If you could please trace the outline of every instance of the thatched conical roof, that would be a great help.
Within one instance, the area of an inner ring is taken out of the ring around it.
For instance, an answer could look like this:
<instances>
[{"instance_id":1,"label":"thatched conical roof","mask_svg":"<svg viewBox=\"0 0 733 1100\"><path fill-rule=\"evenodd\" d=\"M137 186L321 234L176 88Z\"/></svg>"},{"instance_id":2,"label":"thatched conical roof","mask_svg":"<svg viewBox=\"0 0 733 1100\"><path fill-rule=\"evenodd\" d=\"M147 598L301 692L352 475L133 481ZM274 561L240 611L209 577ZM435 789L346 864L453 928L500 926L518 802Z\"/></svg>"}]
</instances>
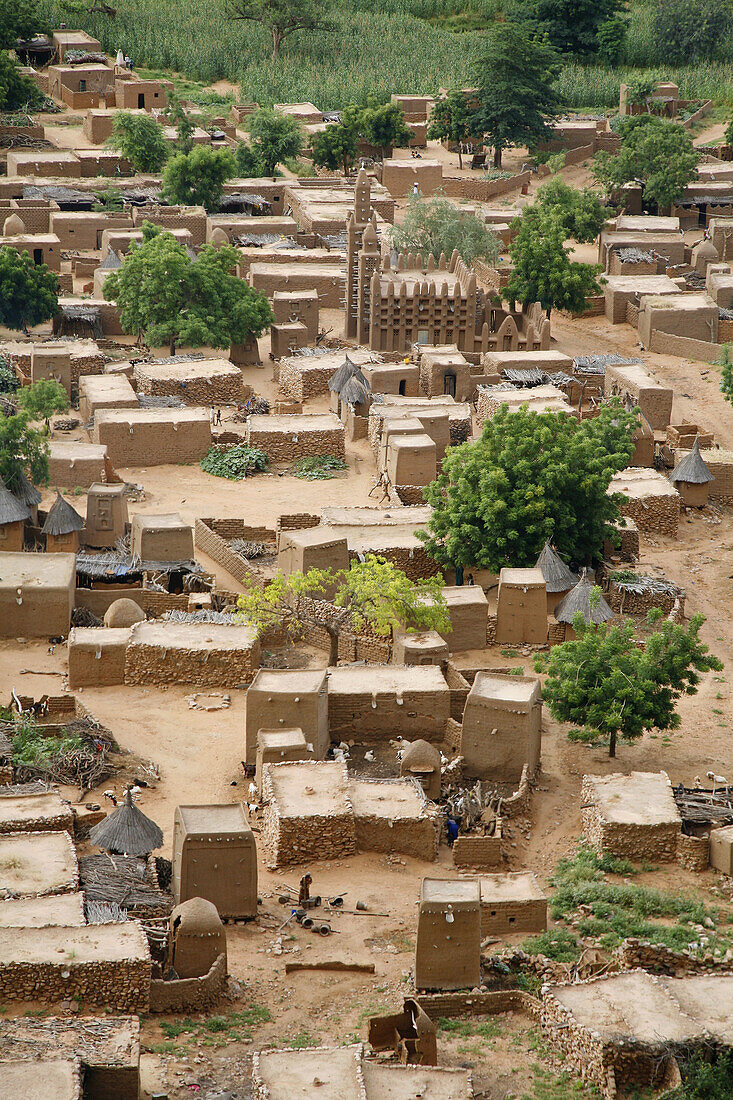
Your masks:
<instances>
[{"instance_id":1,"label":"thatched conical roof","mask_svg":"<svg viewBox=\"0 0 733 1100\"><path fill-rule=\"evenodd\" d=\"M352 362L347 353L344 362L331 377L328 384L330 392L340 393L343 387L349 379L357 372L361 373L358 365Z\"/></svg>"},{"instance_id":2,"label":"thatched conical roof","mask_svg":"<svg viewBox=\"0 0 733 1100\"><path fill-rule=\"evenodd\" d=\"M158 825L149 818L134 804L129 788L123 802L101 822L90 830L89 836L92 843L109 852L119 853L130 856L146 856L163 845L163 834Z\"/></svg>"},{"instance_id":3,"label":"thatched conical roof","mask_svg":"<svg viewBox=\"0 0 733 1100\"><path fill-rule=\"evenodd\" d=\"M77 511L57 492L57 498L49 511L42 529L42 534L54 536L59 536L82 530L84 526L84 521Z\"/></svg>"},{"instance_id":4,"label":"thatched conical roof","mask_svg":"<svg viewBox=\"0 0 733 1100\"><path fill-rule=\"evenodd\" d=\"M340 396L341 400L351 405L363 404L371 397L371 390L368 382L358 366L356 370L347 380L340 391Z\"/></svg>"},{"instance_id":5,"label":"thatched conical roof","mask_svg":"<svg viewBox=\"0 0 733 1100\"><path fill-rule=\"evenodd\" d=\"M544 546L534 566L541 570L546 584L546 591L550 593L567 592L577 584L578 577L572 573L566 564L548 540Z\"/></svg>"},{"instance_id":6,"label":"thatched conical roof","mask_svg":"<svg viewBox=\"0 0 733 1100\"><path fill-rule=\"evenodd\" d=\"M715 480L701 455L699 448L699 437L696 435L691 452L683 457L669 476L669 480L673 483L678 482L692 484L703 484Z\"/></svg>"},{"instance_id":7,"label":"thatched conical roof","mask_svg":"<svg viewBox=\"0 0 733 1100\"><path fill-rule=\"evenodd\" d=\"M440 751L433 745L422 739L418 739L405 750L401 765L402 774L407 771L418 773L427 773L433 771L440 771L441 765Z\"/></svg>"},{"instance_id":8,"label":"thatched conical roof","mask_svg":"<svg viewBox=\"0 0 733 1100\"><path fill-rule=\"evenodd\" d=\"M602 623L614 617L614 614L602 595L597 605L592 607L590 601L590 594L593 586L584 569L578 582L559 604L555 610L556 621L572 624L573 617L579 612L582 614L586 623Z\"/></svg>"},{"instance_id":9,"label":"thatched conical roof","mask_svg":"<svg viewBox=\"0 0 733 1100\"><path fill-rule=\"evenodd\" d=\"M17 468L12 477L8 481L8 487L17 500L31 508L35 507L41 502L42 496L40 492L31 482L22 469Z\"/></svg>"},{"instance_id":10,"label":"thatched conical roof","mask_svg":"<svg viewBox=\"0 0 733 1100\"><path fill-rule=\"evenodd\" d=\"M22 522L30 518L30 511L28 507L18 499L5 487L4 483L0 479L0 525Z\"/></svg>"},{"instance_id":11,"label":"thatched conical roof","mask_svg":"<svg viewBox=\"0 0 733 1100\"><path fill-rule=\"evenodd\" d=\"M99 270L112 271L122 268L123 262L118 254L114 249L110 249L107 255L99 266Z\"/></svg>"}]
</instances>

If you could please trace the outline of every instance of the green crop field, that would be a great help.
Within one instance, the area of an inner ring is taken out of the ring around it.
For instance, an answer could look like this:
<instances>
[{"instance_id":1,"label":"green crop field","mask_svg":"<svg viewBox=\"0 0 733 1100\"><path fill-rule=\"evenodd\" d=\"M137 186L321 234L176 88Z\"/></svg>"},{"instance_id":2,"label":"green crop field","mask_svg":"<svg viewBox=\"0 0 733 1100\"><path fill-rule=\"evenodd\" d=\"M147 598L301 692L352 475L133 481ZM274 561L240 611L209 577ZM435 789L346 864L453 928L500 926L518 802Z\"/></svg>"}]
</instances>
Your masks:
<instances>
[{"instance_id":1,"label":"green crop field","mask_svg":"<svg viewBox=\"0 0 733 1100\"><path fill-rule=\"evenodd\" d=\"M440 87L469 82L480 54L483 35L500 8L500 0L342 0L332 8L333 31L302 34L286 43L276 63L270 59L270 39L265 31L250 23L231 22L226 13L226 0L115 0L117 18L66 11L62 0L43 0L43 12L53 25L63 19L69 26L80 26L100 39L108 53L123 49L138 67L176 72L189 79L209 84L224 79L240 85L240 99L270 105L276 102L311 101L325 111L363 100L371 93L386 99L392 92L434 94ZM617 104L619 81L644 73L678 82L684 99L710 98L733 104L733 63L708 63L686 68L665 67L652 28L653 4L646 0L631 4L626 49L627 64L619 68L569 63L560 76L559 86L569 108L609 109Z\"/></svg>"}]
</instances>

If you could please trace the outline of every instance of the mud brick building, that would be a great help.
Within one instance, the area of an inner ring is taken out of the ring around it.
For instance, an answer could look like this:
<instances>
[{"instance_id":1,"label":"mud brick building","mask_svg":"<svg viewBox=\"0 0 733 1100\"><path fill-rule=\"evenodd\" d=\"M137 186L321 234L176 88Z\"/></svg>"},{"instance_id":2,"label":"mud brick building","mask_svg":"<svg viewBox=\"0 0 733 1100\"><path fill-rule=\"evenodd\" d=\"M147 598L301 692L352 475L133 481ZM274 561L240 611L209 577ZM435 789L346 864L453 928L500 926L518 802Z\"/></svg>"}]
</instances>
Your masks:
<instances>
[{"instance_id":1,"label":"mud brick building","mask_svg":"<svg viewBox=\"0 0 733 1100\"><path fill-rule=\"evenodd\" d=\"M279 370L279 385L282 392L293 401L303 402L315 397L328 395L328 384L331 378L342 365L347 354L351 362L363 369L365 365L374 362L374 357L368 350L356 349L326 351L324 354L315 355L307 354L289 356L281 359Z\"/></svg>"},{"instance_id":2,"label":"mud brick building","mask_svg":"<svg viewBox=\"0 0 733 1100\"><path fill-rule=\"evenodd\" d=\"M73 832L74 822L72 810L70 804L61 798L57 790L51 790L44 792L27 792L20 790L16 794L0 797L0 835L23 832Z\"/></svg>"},{"instance_id":3,"label":"mud brick building","mask_svg":"<svg viewBox=\"0 0 733 1100\"><path fill-rule=\"evenodd\" d=\"M635 523L640 532L665 535L671 537L676 537L678 528L681 498L677 491L664 475L653 469L630 467L612 476L608 494L619 493L624 497L619 506L622 515L630 517Z\"/></svg>"},{"instance_id":4,"label":"mud brick building","mask_svg":"<svg viewBox=\"0 0 733 1100\"><path fill-rule=\"evenodd\" d=\"M254 630L247 626L233 626L210 623L180 623L151 621L139 623L132 627L125 660L125 682L129 684L199 684L211 687L218 686L230 687L238 683L250 684L259 665L260 649Z\"/></svg>"},{"instance_id":5,"label":"mud brick building","mask_svg":"<svg viewBox=\"0 0 733 1100\"><path fill-rule=\"evenodd\" d=\"M648 294L658 298L679 293L679 285L665 274L639 274L608 274L604 288L605 316L613 324L620 324L632 321L638 322L638 311L642 298ZM633 307L634 313L629 311L629 306Z\"/></svg>"},{"instance_id":6,"label":"mud brick building","mask_svg":"<svg viewBox=\"0 0 733 1100\"><path fill-rule=\"evenodd\" d=\"M709 499L727 504L733 503L733 451L713 447L699 451L701 456L715 480L709 483ZM676 455L678 463L685 455L685 451L679 450Z\"/></svg>"},{"instance_id":7,"label":"mud brick building","mask_svg":"<svg viewBox=\"0 0 733 1100\"><path fill-rule=\"evenodd\" d=\"M530 411L540 413L547 412L572 414L573 410L563 392L552 384L546 384L527 389L516 387L509 389L504 382L502 385L488 386L479 385L476 416L479 425L489 418L494 416L503 407L507 407L513 412L525 404Z\"/></svg>"},{"instance_id":8,"label":"mud brick building","mask_svg":"<svg viewBox=\"0 0 733 1100\"><path fill-rule=\"evenodd\" d=\"M619 396L622 401L630 400L638 408L653 430L664 430L670 424L674 391L669 387L659 384L640 364L622 365L609 364L606 369L604 381L604 389L606 396Z\"/></svg>"},{"instance_id":9,"label":"mud brick building","mask_svg":"<svg viewBox=\"0 0 733 1100\"><path fill-rule=\"evenodd\" d=\"M503 675L480 671L475 678L466 702L463 720L460 751L464 758L466 773L500 783L518 784L525 764L532 776L540 765L542 708L540 682L536 677Z\"/></svg>"},{"instance_id":10,"label":"mud brick building","mask_svg":"<svg viewBox=\"0 0 733 1100\"><path fill-rule=\"evenodd\" d=\"M97 627L73 627L69 633L67 649L69 688L105 686L125 683L125 667L127 647L130 639L131 628Z\"/></svg>"},{"instance_id":11,"label":"mud brick building","mask_svg":"<svg viewBox=\"0 0 733 1100\"><path fill-rule=\"evenodd\" d=\"M176 397L189 406L208 407L212 405L240 404L244 399L245 393L241 370L228 360L221 358L203 358L185 362L172 362L160 361L136 364L134 370L138 393L143 395Z\"/></svg>"},{"instance_id":12,"label":"mud brick building","mask_svg":"<svg viewBox=\"0 0 733 1100\"><path fill-rule=\"evenodd\" d=\"M349 783L349 795L354 812L356 847L360 851L371 851L400 854L426 861L437 859L439 839L439 823L437 812L429 806L422 790L416 782L401 780L362 780L352 779Z\"/></svg>"},{"instance_id":13,"label":"mud brick building","mask_svg":"<svg viewBox=\"0 0 733 1100\"><path fill-rule=\"evenodd\" d=\"M266 764L263 768L263 792L265 805L262 834L268 866L278 867L321 860L338 859L354 854L356 847L354 813L350 798L347 768L344 762L303 761L294 763Z\"/></svg>"},{"instance_id":14,"label":"mud brick building","mask_svg":"<svg viewBox=\"0 0 733 1100\"><path fill-rule=\"evenodd\" d=\"M333 741L355 740L361 743L379 742L402 736L409 740L418 737L434 743L442 742L450 712L450 689L439 667L431 666L381 666L343 665L329 670L328 683L328 711L330 736Z\"/></svg>"},{"instance_id":15,"label":"mud brick building","mask_svg":"<svg viewBox=\"0 0 733 1100\"><path fill-rule=\"evenodd\" d=\"M345 428L339 418L330 413L316 414L253 415L248 418L246 439L249 446L262 449L272 463L289 463L308 456L332 455L343 459L345 455Z\"/></svg>"},{"instance_id":16,"label":"mud brick building","mask_svg":"<svg viewBox=\"0 0 733 1100\"><path fill-rule=\"evenodd\" d=\"M478 881L469 878L455 879L423 878L418 919L415 959L415 985L417 989L432 990L470 989L480 984L481 976L480 946L481 940L481 916L480 887Z\"/></svg>"},{"instance_id":17,"label":"mud brick building","mask_svg":"<svg viewBox=\"0 0 733 1100\"><path fill-rule=\"evenodd\" d=\"M87 488L96 482L100 483L106 481L107 471L107 451L105 446L84 443L77 441L53 440L49 440L49 484L61 488Z\"/></svg>"},{"instance_id":18,"label":"mud brick building","mask_svg":"<svg viewBox=\"0 0 733 1100\"><path fill-rule=\"evenodd\" d=\"M120 373L115 375L104 375L82 376L79 380L79 411L83 421L90 421L101 409L112 409L139 408L139 401L137 395L127 378Z\"/></svg>"},{"instance_id":19,"label":"mud brick building","mask_svg":"<svg viewBox=\"0 0 733 1100\"><path fill-rule=\"evenodd\" d=\"M279 670L259 669L247 691L246 714L245 752L247 763L255 763L259 730L302 729L307 744L312 744L316 757L322 760L326 755L330 742L328 726L328 698L327 675L324 670Z\"/></svg>"},{"instance_id":20,"label":"mud brick building","mask_svg":"<svg viewBox=\"0 0 733 1100\"><path fill-rule=\"evenodd\" d=\"M255 262L250 265L247 278L250 285L272 299L276 292L306 291L315 289L318 295L320 308L337 309L341 307L344 294L344 277L340 262L322 263L312 262L306 251L300 260L296 255L288 254L288 262Z\"/></svg>"},{"instance_id":21,"label":"mud brick building","mask_svg":"<svg viewBox=\"0 0 733 1100\"><path fill-rule=\"evenodd\" d=\"M0 637L14 638L19 637L47 638L67 635L74 603L75 573L75 555L60 553L48 555L42 554L0 553Z\"/></svg>"},{"instance_id":22,"label":"mud brick building","mask_svg":"<svg viewBox=\"0 0 733 1100\"><path fill-rule=\"evenodd\" d=\"M434 575L440 572L440 566L426 554L424 543L415 535L417 531L426 530L431 509L425 505L408 507L366 508L362 507L344 508L327 507L323 510L321 520L323 524L346 536L351 560L356 560L359 555L376 554L386 559L414 579Z\"/></svg>"},{"instance_id":23,"label":"mud brick building","mask_svg":"<svg viewBox=\"0 0 733 1100\"><path fill-rule=\"evenodd\" d=\"M208 408L174 409L103 410L96 416L92 436L93 443L106 446L109 458L114 466L145 466L197 462L203 457L211 443L211 428Z\"/></svg>"},{"instance_id":24,"label":"mud brick building","mask_svg":"<svg viewBox=\"0 0 733 1100\"><path fill-rule=\"evenodd\" d=\"M16 897L38 897L77 892L79 885L78 866L75 850L69 833L65 831L41 832L16 832L0 836L0 861L4 868L3 875L4 887Z\"/></svg>"},{"instance_id":25,"label":"mud brick building","mask_svg":"<svg viewBox=\"0 0 733 1100\"><path fill-rule=\"evenodd\" d=\"M405 417L417 419L436 444L438 461L442 461L447 446L464 442L470 438L472 421L470 404L455 401L448 395L432 398L409 398L387 394L381 402L372 404L369 411L368 434L369 441L376 459L379 452L382 433L388 421ZM446 413L448 417L448 437L441 430L440 415Z\"/></svg>"},{"instance_id":26,"label":"mud brick building","mask_svg":"<svg viewBox=\"0 0 733 1100\"><path fill-rule=\"evenodd\" d=\"M581 809L584 836L599 853L607 852L615 856L637 860L641 857L651 861L671 862L676 859L681 826L681 817L675 801L669 777L664 771L655 773L633 772L629 775L617 773L605 776L584 775L582 784Z\"/></svg>"},{"instance_id":27,"label":"mud brick building","mask_svg":"<svg viewBox=\"0 0 733 1100\"><path fill-rule=\"evenodd\" d=\"M528 872L505 873L476 875L480 886L481 908L481 937L489 935L509 935L517 933L537 933L547 930L547 899L533 874Z\"/></svg>"}]
</instances>

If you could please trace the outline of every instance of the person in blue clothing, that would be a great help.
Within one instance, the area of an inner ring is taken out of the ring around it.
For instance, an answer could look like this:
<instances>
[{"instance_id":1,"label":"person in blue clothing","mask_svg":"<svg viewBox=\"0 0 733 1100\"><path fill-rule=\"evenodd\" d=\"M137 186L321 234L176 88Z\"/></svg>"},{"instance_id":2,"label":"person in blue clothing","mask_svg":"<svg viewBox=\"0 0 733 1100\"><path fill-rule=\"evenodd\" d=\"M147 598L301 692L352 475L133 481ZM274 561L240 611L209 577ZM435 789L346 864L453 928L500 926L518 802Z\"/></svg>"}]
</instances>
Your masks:
<instances>
[{"instance_id":1,"label":"person in blue clothing","mask_svg":"<svg viewBox=\"0 0 733 1100\"><path fill-rule=\"evenodd\" d=\"M458 825L453 817L448 816L446 823L448 838L447 842L449 847L452 847L459 834Z\"/></svg>"}]
</instances>

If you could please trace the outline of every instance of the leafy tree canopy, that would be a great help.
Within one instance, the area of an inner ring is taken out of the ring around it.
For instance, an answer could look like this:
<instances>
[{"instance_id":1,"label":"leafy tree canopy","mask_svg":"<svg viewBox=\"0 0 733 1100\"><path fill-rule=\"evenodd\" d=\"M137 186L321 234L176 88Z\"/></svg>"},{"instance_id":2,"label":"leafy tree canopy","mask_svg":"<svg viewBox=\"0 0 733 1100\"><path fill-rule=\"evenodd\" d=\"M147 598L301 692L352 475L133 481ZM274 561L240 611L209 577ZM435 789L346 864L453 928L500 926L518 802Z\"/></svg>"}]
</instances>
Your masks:
<instances>
[{"instance_id":1,"label":"leafy tree canopy","mask_svg":"<svg viewBox=\"0 0 733 1100\"><path fill-rule=\"evenodd\" d=\"M35 484L40 485L48 483L49 471L48 457L49 449L46 437L38 430L30 426L28 418L24 412L5 417L0 415L0 477L5 485L12 491L16 488L21 474L25 474Z\"/></svg>"},{"instance_id":2,"label":"leafy tree canopy","mask_svg":"<svg viewBox=\"0 0 733 1100\"><path fill-rule=\"evenodd\" d=\"M729 0L695 0L695 4L683 0L659 0L654 17L654 37L663 47L663 56L669 64L688 64L720 56L730 42L731 8Z\"/></svg>"},{"instance_id":3,"label":"leafy tree canopy","mask_svg":"<svg viewBox=\"0 0 733 1100\"><path fill-rule=\"evenodd\" d=\"M733 347L729 344L724 344L720 358L717 363L721 368L721 377L720 388L724 398L728 401L733 402Z\"/></svg>"},{"instance_id":4,"label":"leafy tree canopy","mask_svg":"<svg viewBox=\"0 0 733 1100\"><path fill-rule=\"evenodd\" d=\"M264 166L266 175L273 175L278 164L292 157L298 156L302 150L304 143L303 133L296 119L291 116L282 114L272 109L260 109L252 114L250 121L250 144L254 153Z\"/></svg>"},{"instance_id":5,"label":"leafy tree canopy","mask_svg":"<svg viewBox=\"0 0 733 1100\"><path fill-rule=\"evenodd\" d=\"M551 180L540 186L537 193L536 202L541 207L554 210L560 218L565 229L566 236L580 243L589 243L596 239L606 221L612 214L611 209L603 204L597 193L588 188L579 190L569 186L560 176L554 176Z\"/></svg>"},{"instance_id":6,"label":"leafy tree canopy","mask_svg":"<svg viewBox=\"0 0 733 1100\"><path fill-rule=\"evenodd\" d=\"M679 728L681 718L674 707L682 694L696 694L701 673L724 667L698 636L705 616L695 614L687 626L667 620L659 623L662 613L657 610L649 615L648 626L654 627L642 649L637 643L633 625L586 624L581 613L572 621L577 638L552 648L549 655L535 661L536 670L548 672L542 694L556 720L573 724L570 739L593 743L608 741L610 755L615 756L617 737L631 743L653 728L664 730Z\"/></svg>"},{"instance_id":7,"label":"leafy tree canopy","mask_svg":"<svg viewBox=\"0 0 733 1100\"><path fill-rule=\"evenodd\" d=\"M306 624L317 624L326 631L330 639L329 666L338 664L338 639L345 629L360 631L369 626L376 635L386 636L399 627L412 631L433 629L445 632L452 628L439 576L415 581L385 559L369 553L363 561L354 561L349 569L337 571L313 569L284 576L280 574L263 590L257 584L245 582L246 591L238 597L239 614L244 621L258 628L260 632L285 626L292 638L297 638ZM338 610L335 615L324 616L322 608L313 602L328 599Z\"/></svg>"},{"instance_id":8,"label":"leafy tree canopy","mask_svg":"<svg viewBox=\"0 0 733 1100\"><path fill-rule=\"evenodd\" d=\"M462 210L445 199L413 197L409 200L404 219L400 224L392 227L389 232L393 246L400 252L421 252L425 260L431 252L437 262L442 252L449 258L455 248L469 266L476 259L496 260L499 251L497 238L479 217L470 212Z\"/></svg>"},{"instance_id":9,"label":"leafy tree canopy","mask_svg":"<svg viewBox=\"0 0 733 1100\"><path fill-rule=\"evenodd\" d=\"M519 221L519 231L509 247L514 267L504 295L508 298L526 304L539 301L549 316L553 307L578 314L587 308L589 297L600 294L601 288L596 277L601 270L600 265L573 262L565 245L567 221L561 208L539 204L525 208Z\"/></svg>"},{"instance_id":10,"label":"leafy tree canopy","mask_svg":"<svg viewBox=\"0 0 733 1100\"><path fill-rule=\"evenodd\" d=\"M477 106L472 125L475 133L486 134L494 148L494 166L500 169L502 152L506 148L518 145L534 146L549 137L548 123L556 116L563 105L554 84L561 67L560 53L544 39L533 38L526 27L514 22L497 23L487 35L487 46L475 69Z\"/></svg>"},{"instance_id":11,"label":"leafy tree canopy","mask_svg":"<svg viewBox=\"0 0 733 1100\"><path fill-rule=\"evenodd\" d=\"M29 77L21 72L17 63L7 51L0 51L0 111L6 111L29 110L36 109L42 105L43 97L34 81Z\"/></svg>"},{"instance_id":12,"label":"leafy tree canopy","mask_svg":"<svg viewBox=\"0 0 733 1100\"><path fill-rule=\"evenodd\" d=\"M258 178L265 175L265 167L258 155L251 146L241 141L237 146L234 152L236 169L236 174L238 178Z\"/></svg>"},{"instance_id":13,"label":"leafy tree canopy","mask_svg":"<svg viewBox=\"0 0 733 1100\"><path fill-rule=\"evenodd\" d=\"M44 264L35 264L26 250L21 253L7 246L1 246L0 251L0 325L13 329L26 330L53 317L58 307L58 277Z\"/></svg>"},{"instance_id":14,"label":"leafy tree canopy","mask_svg":"<svg viewBox=\"0 0 733 1100\"><path fill-rule=\"evenodd\" d=\"M461 144L469 141L473 135L473 112L466 93L461 88L455 88L436 100L434 104L426 137L432 140L446 140L458 145L459 167L463 168Z\"/></svg>"},{"instance_id":15,"label":"leafy tree canopy","mask_svg":"<svg viewBox=\"0 0 733 1100\"><path fill-rule=\"evenodd\" d=\"M351 128L340 123L330 125L323 131L313 135L311 144L313 164L334 171L341 168L346 176L358 154L358 147L356 135Z\"/></svg>"},{"instance_id":16,"label":"leafy tree canopy","mask_svg":"<svg viewBox=\"0 0 733 1100\"><path fill-rule=\"evenodd\" d=\"M155 173L160 171L169 155L169 149L164 136L163 129L153 118L145 114L137 115L119 112L115 115L109 144L120 152L138 172Z\"/></svg>"},{"instance_id":17,"label":"leafy tree canopy","mask_svg":"<svg viewBox=\"0 0 733 1100\"><path fill-rule=\"evenodd\" d=\"M624 121L620 129L622 141L618 154L613 155L603 152L596 154L593 170L596 178L608 188L618 187L628 182L638 183L642 188L642 201L653 208L665 208L680 198L685 188L695 177L700 154L694 147L690 134L675 122L650 115L641 115Z\"/></svg>"},{"instance_id":18,"label":"leafy tree canopy","mask_svg":"<svg viewBox=\"0 0 733 1100\"><path fill-rule=\"evenodd\" d=\"M37 0L0 0L0 51L14 48L17 39L27 39L43 29L43 21L40 15Z\"/></svg>"},{"instance_id":19,"label":"leafy tree canopy","mask_svg":"<svg viewBox=\"0 0 733 1100\"><path fill-rule=\"evenodd\" d=\"M398 104L390 102L381 103L374 97L368 97L366 104L361 106L350 105L342 111L342 124L353 131L362 141L380 150L383 160L389 147L406 147L414 134L406 124L402 111Z\"/></svg>"},{"instance_id":20,"label":"leafy tree canopy","mask_svg":"<svg viewBox=\"0 0 733 1100\"><path fill-rule=\"evenodd\" d=\"M67 412L70 406L68 394L62 385L54 379L41 379L28 386L22 388L17 392L15 400L31 421L37 421L44 420L48 429L50 417L58 413Z\"/></svg>"},{"instance_id":21,"label":"leafy tree canopy","mask_svg":"<svg viewBox=\"0 0 733 1100\"><path fill-rule=\"evenodd\" d=\"M193 138L194 124L186 113L179 98L175 94L170 97L166 115L170 124L176 127L177 133L175 148L177 152L186 154L191 152L193 145Z\"/></svg>"},{"instance_id":22,"label":"leafy tree canopy","mask_svg":"<svg viewBox=\"0 0 733 1100\"><path fill-rule=\"evenodd\" d=\"M162 182L164 195L171 203L186 205L202 205L209 214L218 210L222 195L224 182L236 174L236 159L229 149L219 150L200 145L192 148L189 153L177 153L167 163L163 172Z\"/></svg>"},{"instance_id":23,"label":"leafy tree canopy","mask_svg":"<svg viewBox=\"0 0 733 1100\"><path fill-rule=\"evenodd\" d=\"M230 0L229 9L232 17L236 20L258 23L269 32L272 42L272 59L276 61L284 40L301 30L316 30L327 31L331 29L331 21L324 15L323 6L312 0Z\"/></svg>"},{"instance_id":24,"label":"leafy tree canopy","mask_svg":"<svg viewBox=\"0 0 733 1100\"><path fill-rule=\"evenodd\" d=\"M599 31L601 27L620 13L624 7L623 0L511 0L506 10L507 18L519 22L524 32L546 37L553 47L564 54L586 56L594 54L599 50Z\"/></svg>"},{"instance_id":25,"label":"leafy tree canopy","mask_svg":"<svg viewBox=\"0 0 733 1100\"><path fill-rule=\"evenodd\" d=\"M274 319L266 297L233 274L237 261L237 251L228 245L218 249L210 245L205 246L194 261L190 259L185 248L171 235L144 221L142 245L133 244L121 268L108 276L104 285L105 298L117 302L124 331L144 336L147 343L154 347L168 342L172 355L177 345L223 347L259 336Z\"/></svg>"},{"instance_id":26,"label":"leafy tree canopy","mask_svg":"<svg viewBox=\"0 0 733 1100\"><path fill-rule=\"evenodd\" d=\"M524 407L511 413L506 407L484 422L481 438L449 449L443 463L443 471L424 493L433 510L425 543L431 556L440 563L498 570L505 566L532 567L546 541L551 540L564 559L587 563L599 556L604 539L611 534L609 524L618 517L618 496L606 494L613 474L624 468L633 450L634 417L615 402L603 406L598 417L581 421L562 413L534 413Z\"/></svg>"}]
</instances>

